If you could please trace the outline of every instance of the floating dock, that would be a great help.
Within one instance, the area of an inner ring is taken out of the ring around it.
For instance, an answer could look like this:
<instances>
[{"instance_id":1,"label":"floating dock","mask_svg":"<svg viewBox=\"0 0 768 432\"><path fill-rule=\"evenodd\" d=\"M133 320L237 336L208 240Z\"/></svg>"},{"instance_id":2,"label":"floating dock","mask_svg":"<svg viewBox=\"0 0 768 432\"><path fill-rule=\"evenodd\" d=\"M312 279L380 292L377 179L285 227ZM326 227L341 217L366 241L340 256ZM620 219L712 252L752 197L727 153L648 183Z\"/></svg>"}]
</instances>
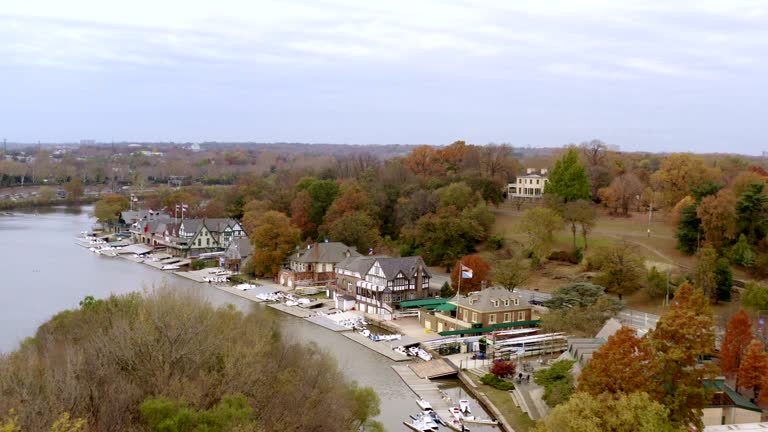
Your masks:
<instances>
[{"instance_id":1,"label":"floating dock","mask_svg":"<svg viewBox=\"0 0 768 432\"><path fill-rule=\"evenodd\" d=\"M397 362L410 361L413 358L396 352L392 348L405 345L414 344L418 342L407 336L403 336L400 340L390 341L382 341L376 342L367 337L364 336L357 332L341 333L346 337L368 348L377 353Z\"/></svg>"},{"instance_id":2,"label":"floating dock","mask_svg":"<svg viewBox=\"0 0 768 432\"><path fill-rule=\"evenodd\" d=\"M447 422L454 418L449 409L454 406L458 406L458 402L454 403L451 399L447 397L443 391L434 383L425 378L421 378L415 373L411 367L412 365L397 364L392 366L393 370L398 374L408 387L422 399L428 401L431 405L433 409L443 420Z\"/></svg>"},{"instance_id":3,"label":"floating dock","mask_svg":"<svg viewBox=\"0 0 768 432\"><path fill-rule=\"evenodd\" d=\"M410 367L415 374L420 378L425 378L430 379L454 375L458 374L459 368L449 360L442 358L429 361L411 364Z\"/></svg>"}]
</instances>

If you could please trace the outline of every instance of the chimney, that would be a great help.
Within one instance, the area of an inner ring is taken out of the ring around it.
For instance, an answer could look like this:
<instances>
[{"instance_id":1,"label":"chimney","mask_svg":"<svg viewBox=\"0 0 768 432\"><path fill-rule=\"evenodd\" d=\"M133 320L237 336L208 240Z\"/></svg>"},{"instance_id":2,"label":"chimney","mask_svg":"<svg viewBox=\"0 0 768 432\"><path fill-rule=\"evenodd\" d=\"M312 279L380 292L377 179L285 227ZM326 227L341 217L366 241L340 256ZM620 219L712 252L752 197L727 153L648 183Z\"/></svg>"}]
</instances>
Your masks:
<instances>
[{"instance_id":1,"label":"chimney","mask_svg":"<svg viewBox=\"0 0 768 432\"><path fill-rule=\"evenodd\" d=\"M526 174L532 174L534 171L534 169L532 168L527 168L526 170Z\"/></svg>"},{"instance_id":2,"label":"chimney","mask_svg":"<svg viewBox=\"0 0 768 432\"><path fill-rule=\"evenodd\" d=\"M542 175L546 175L548 174L548 170L547 168L543 168L542 170L541 168L541 173Z\"/></svg>"},{"instance_id":3,"label":"chimney","mask_svg":"<svg viewBox=\"0 0 768 432\"><path fill-rule=\"evenodd\" d=\"M319 261L319 246L317 242L315 242L314 247L315 256L315 260L316 262Z\"/></svg>"},{"instance_id":4,"label":"chimney","mask_svg":"<svg viewBox=\"0 0 768 432\"><path fill-rule=\"evenodd\" d=\"M482 281L481 282L481 291L486 289L487 287L487 282L488 281L484 280Z\"/></svg>"},{"instance_id":5,"label":"chimney","mask_svg":"<svg viewBox=\"0 0 768 432\"><path fill-rule=\"evenodd\" d=\"M419 298L424 298L422 286L423 275L422 270L422 266L418 262L417 260L416 269L416 297Z\"/></svg>"}]
</instances>

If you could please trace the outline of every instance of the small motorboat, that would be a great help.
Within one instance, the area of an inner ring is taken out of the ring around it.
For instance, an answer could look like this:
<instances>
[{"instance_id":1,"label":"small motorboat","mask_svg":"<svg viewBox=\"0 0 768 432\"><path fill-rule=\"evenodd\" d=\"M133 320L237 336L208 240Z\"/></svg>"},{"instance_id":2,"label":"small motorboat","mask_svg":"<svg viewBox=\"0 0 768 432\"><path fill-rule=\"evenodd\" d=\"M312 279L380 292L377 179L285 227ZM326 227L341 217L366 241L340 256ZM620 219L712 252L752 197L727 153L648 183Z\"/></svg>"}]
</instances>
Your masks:
<instances>
[{"instance_id":1,"label":"small motorboat","mask_svg":"<svg viewBox=\"0 0 768 432\"><path fill-rule=\"evenodd\" d=\"M419 432L427 432L437 429L431 425L435 423L429 419L429 420L422 417L416 416L411 416L412 418L411 422L403 422L404 425L413 430Z\"/></svg>"},{"instance_id":2,"label":"small motorboat","mask_svg":"<svg viewBox=\"0 0 768 432\"><path fill-rule=\"evenodd\" d=\"M393 348L393 351L405 356L408 356L408 354L404 347L400 346Z\"/></svg>"},{"instance_id":3,"label":"small motorboat","mask_svg":"<svg viewBox=\"0 0 768 432\"><path fill-rule=\"evenodd\" d=\"M366 329L364 329L359 333L363 336L367 338L371 337L371 333L370 330Z\"/></svg>"},{"instance_id":4,"label":"small motorboat","mask_svg":"<svg viewBox=\"0 0 768 432\"><path fill-rule=\"evenodd\" d=\"M459 407L462 413L471 413L471 411L468 400L459 400Z\"/></svg>"},{"instance_id":5,"label":"small motorboat","mask_svg":"<svg viewBox=\"0 0 768 432\"><path fill-rule=\"evenodd\" d=\"M431 404L427 401L423 399L418 399L417 398L416 403L419 407L421 409L424 411L428 411L433 410Z\"/></svg>"},{"instance_id":6,"label":"small motorboat","mask_svg":"<svg viewBox=\"0 0 768 432\"><path fill-rule=\"evenodd\" d=\"M436 419L429 414L430 413L425 411L415 415L410 415L411 419L415 421L421 422L422 425L427 428L426 430L439 430L439 425L436 421Z\"/></svg>"},{"instance_id":7,"label":"small motorboat","mask_svg":"<svg viewBox=\"0 0 768 432\"><path fill-rule=\"evenodd\" d=\"M454 418L455 420L459 420L459 421L463 419L463 415L461 409L458 407L452 407L448 409L450 410L449 411Z\"/></svg>"},{"instance_id":8,"label":"small motorboat","mask_svg":"<svg viewBox=\"0 0 768 432\"><path fill-rule=\"evenodd\" d=\"M425 361L430 361L432 360L432 356L429 353L422 349L419 349L418 354L417 354L419 358Z\"/></svg>"}]
</instances>

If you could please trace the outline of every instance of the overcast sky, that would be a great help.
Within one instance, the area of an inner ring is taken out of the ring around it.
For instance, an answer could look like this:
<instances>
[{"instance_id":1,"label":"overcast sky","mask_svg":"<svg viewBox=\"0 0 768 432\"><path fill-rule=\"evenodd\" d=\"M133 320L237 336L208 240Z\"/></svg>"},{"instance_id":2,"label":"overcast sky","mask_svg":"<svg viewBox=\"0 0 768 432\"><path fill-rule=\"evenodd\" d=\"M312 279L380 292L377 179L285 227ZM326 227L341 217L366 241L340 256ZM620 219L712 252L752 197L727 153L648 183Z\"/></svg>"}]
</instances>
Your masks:
<instances>
[{"instance_id":1,"label":"overcast sky","mask_svg":"<svg viewBox=\"0 0 768 432\"><path fill-rule=\"evenodd\" d=\"M726 0L671 1L565 0L552 2L505 0L478 1L244 0L135 0L120 2L100 0L2 0L0 10L0 137L21 141L217 141L447 144L460 138L472 143L507 142L515 146L557 146L598 138L627 150L761 153L768 145L768 1Z\"/></svg>"}]
</instances>

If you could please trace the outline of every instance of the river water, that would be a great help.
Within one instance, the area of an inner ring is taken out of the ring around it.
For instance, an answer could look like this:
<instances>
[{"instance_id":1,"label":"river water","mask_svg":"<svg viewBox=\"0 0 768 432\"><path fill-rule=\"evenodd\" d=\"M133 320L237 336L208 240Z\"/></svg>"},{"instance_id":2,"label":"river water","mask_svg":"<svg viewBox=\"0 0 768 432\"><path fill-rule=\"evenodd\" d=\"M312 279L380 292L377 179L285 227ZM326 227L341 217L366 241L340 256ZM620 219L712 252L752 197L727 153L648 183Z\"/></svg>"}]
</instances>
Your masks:
<instances>
[{"instance_id":1,"label":"river water","mask_svg":"<svg viewBox=\"0 0 768 432\"><path fill-rule=\"evenodd\" d=\"M0 215L0 335L0 353L14 350L23 339L34 334L38 326L60 311L78 307L78 303L88 294L98 298L145 289L164 283L187 288L199 294L215 305L230 303L245 311L253 307L266 308L229 293L142 265L118 258L109 258L95 254L73 243L79 232L89 229L95 221L90 214L92 207L57 207L28 212L17 211L10 215ZM393 362L347 338L303 320L267 309L280 323L286 338L304 342L315 342L333 355L348 378L375 389L381 400L381 414L379 418L388 431L408 430L402 423L409 413L416 413L415 395L391 368ZM492 429L476 427L472 430Z\"/></svg>"}]
</instances>

